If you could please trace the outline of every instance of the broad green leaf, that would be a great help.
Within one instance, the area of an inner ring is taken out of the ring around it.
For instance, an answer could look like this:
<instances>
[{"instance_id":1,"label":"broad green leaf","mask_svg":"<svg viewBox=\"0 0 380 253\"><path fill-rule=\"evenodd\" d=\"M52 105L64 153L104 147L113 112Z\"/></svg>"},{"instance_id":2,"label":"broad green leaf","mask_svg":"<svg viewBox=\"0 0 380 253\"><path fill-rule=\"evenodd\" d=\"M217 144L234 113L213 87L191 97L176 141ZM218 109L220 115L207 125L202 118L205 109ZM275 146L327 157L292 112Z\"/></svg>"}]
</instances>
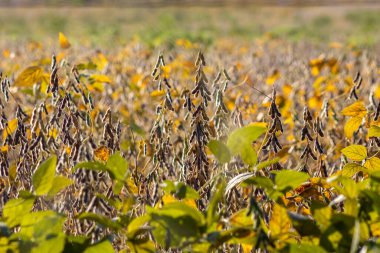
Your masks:
<instances>
[{"instance_id":1,"label":"broad green leaf","mask_svg":"<svg viewBox=\"0 0 380 253\"><path fill-rule=\"evenodd\" d=\"M380 170L380 158L376 157L372 157L370 158L365 162L364 167L368 169L368 172L372 172Z\"/></svg>"},{"instance_id":2,"label":"broad green leaf","mask_svg":"<svg viewBox=\"0 0 380 253\"><path fill-rule=\"evenodd\" d=\"M365 147L361 145L351 145L341 150L342 153L348 158L354 161L360 161L364 160L367 156L367 151Z\"/></svg>"},{"instance_id":3,"label":"broad green leaf","mask_svg":"<svg viewBox=\"0 0 380 253\"><path fill-rule=\"evenodd\" d=\"M231 156L230 152L228 148L223 142L216 140L211 140L207 145L210 150L218 160L221 164L230 162Z\"/></svg>"},{"instance_id":4,"label":"broad green leaf","mask_svg":"<svg viewBox=\"0 0 380 253\"><path fill-rule=\"evenodd\" d=\"M246 164L251 165L255 165L257 161L257 155L256 151L252 148L252 143L264 133L266 132L266 128L258 126L254 126L250 125L252 126L248 126L234 130L229 136L227 141L227 145L233 155L239 155Z\"/></svg>"},{"instance_id":5,"label":"broad green leaf","mask_svg":"<svg viewBox=\"0 0 380 253\"><path fill-rule=\"evenodd\" d=\"M128 162L121 156L120 152L116 152L116 153L110 156L107 162L106 166L111 173L115 176L115 178L121 181L124 181L128 170Z\"/></svg>"},{"instance_id":6,"label":"broad green leaf","mask_svg":"<svg viewBox=\"0 0 380 253\"><path fill-rule=\"evenodd\" d=\"M53 180L53 184L48 194L49 196L53 196L60 192L61 191L74 183L72 180L64 176L56 176Z\"/></svg>"},{"instance_id":7,"label":"broad green leaf","mask_svg":"<svg viewBox=\"0 0 380 253\"><path fill-rule=\"evenodd\" d=\"M308 178L309 180L309 176L307 173L295 171L293 170L280 170L282 171L278 171L272 172L272 173L276 174L275 179L276 189L280 191L287 191L291 189L293 189L299 186L303 183L307 181Z\"/></svg>"},{"instance_id":8,"label":"broad green leaf","mask_svg":"<svg viewBox=\"0 0 380 253\"><path fill-rule=\"evenodd\" d=\"M368 135L370 137L380 137L380 127L375 125L371 125L369 130Z\"/></svg>"},{"instance_id":9,"label":"broad green leaf","mask_svg":"<svg viewBox=\"0 0 380 253\"><path fill-rule=\"evenodd\" d=\"M43 239L50 235L57 235L63 233L62 230L63 224L65 220L65 217L56 213L56 212L50 210L46 211L42 211L29 213L23 216L20 226L21 226L20 234L24 236L32 238L36 240Z\"/></svg>"},{"instance_id":10,"label":"broad green leaf","mask_svg":"<svg viewBox=\"0 0 380 253\"><path fill-rule=\"evenodd\" d=\"M367 169L364 167L356 163L347 163L343 168L341 172L341 175L349 177L351 177L356 174L356 173L360 171L365 172L367 172Z\"/></svg>"},{"instance_id":11,"label":"broad green leaf","mask_svg":"<svg viewBox=\"0 0 380 253\"><path fill-rule=\"evenodd\" d=\"M11 228L17 225L21 222L24 215L28 214L33 206L35 198L26 198L28 199L19 198L17 199L12 199L8 201L5 205L3 209L3 216L6 220L6 224Z\"/></svg>"},{"instance_id":12,"label":"broad green leaf","mask_svg":"<svg viewBox=\"0 0 380 253\"><path fill-rule=\"evenodd\" d=\"M148 214L141 216L137 217L134 219L129 223L127 228L128 232L127 234L128 238L133 238L137 235L141 233L142 229L143 230L145 231L142 227L149 222L151 218Z\"/></svg>"},{"instance_id":13,"label":"broad green leaf","mask_svg":"<svg viewBox=\"0 0 380 253\"><path fill-rule=\"evenodd\" d=\"M163 189L167 194L171 194L175 196L178 200L185 199L199 199L200 197L197 191L192 188L181 182L174 182L166 180L162 185Z\"/></svg>"},{"instance_id":14,"label":"broad green leaf","mask_svg":"<svg viewBox=\"0 0 380 253\"><path fill-rule=\"evenodd\" d=\"M111 243L107 240L104 240L100 242L90 246L86 248L86 250L82 253L113 253L115 252L113 248Z\"/></svg>"},{"instance_id":15,"label":"broad green leaf","mask_svg":"<svg viewBox=\"0 0 380 253\"><path fill-rule=\"evenodd\" d=\"M60 234L58 235L52 235L47 238L37 241L37 246L32 248L32 253L51 252L62 252L64 248L65 244L65 236L64 234Z\"/></svg>"},{"instance_id":16,"label":"broad green leaf","mask_svg":"<svg viewBox=\"0 0 380 253\"><path fill-rule=\"evenodd\" d=\"M85 219L89 220L94 221L106 228L112 229L117 231L117 230L121 229L121 225L118 223L105 216L99 214L86 212L85 213L81 213L78 217L78 219Z\"/></svg>"},{"instance_id":17,"label":"broad green leaf","mask_svg":"<svg viewBox=\"0 0 380 253\"><path fill-rule=\"evenodd\" d=\"M205 219L200 211L181 202L174 202L165 205L162 209L158 210L153 209L147 210L151 218L150 224L153 228L153 234L158 243L165 248L174 247L179 247L184 242L190 240L200 239L203 228L205 224Z\"/></svg>"},{"instance_id":18,"label":"broad green leaf","mask_svg":"<svg viewBox=\"0 0 380 253\"><path fill-rule=\"evenodd\" d=\"M35 191L37 195L45 195L49 192L53 185L54 181L55 172L56 168L57 158L55 155L53 155L39 166L35 172L32 177L33 185Z\"/></svg>"}]
</instances>

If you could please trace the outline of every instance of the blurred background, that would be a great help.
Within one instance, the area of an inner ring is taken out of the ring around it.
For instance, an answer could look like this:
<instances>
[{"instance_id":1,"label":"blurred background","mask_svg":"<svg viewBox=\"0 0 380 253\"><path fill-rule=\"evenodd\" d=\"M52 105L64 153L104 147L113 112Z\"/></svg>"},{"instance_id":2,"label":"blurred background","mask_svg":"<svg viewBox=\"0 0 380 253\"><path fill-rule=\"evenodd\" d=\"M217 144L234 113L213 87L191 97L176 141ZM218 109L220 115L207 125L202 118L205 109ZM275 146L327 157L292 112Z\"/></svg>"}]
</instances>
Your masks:
<instances>
[{"instance_id":1,"label":"blurred background","mask_svg":"<svg viewBox=\"0 0 380 253\"><path fill-rule=\"evenodd\" d=\"M4 45L4 41L8 42L33 41L42 42L56 39L59 32L63 32L71 42L90 46L94 45L106 47L111 47L116 43L127 43L131 40L138 40L152 47L163 44L172 45L182 39L192 42L199 42L205 45L210 45L225 38L234 39L247 42L262 38L279 38L297 42L307 41L311 43L322 44L336 42L361 47L379 47L380 37L380 0L257 0L253 1L245 0L200 0L196 1L186 0L0 0L0 45Z\"/></svg>"}]
</instances>

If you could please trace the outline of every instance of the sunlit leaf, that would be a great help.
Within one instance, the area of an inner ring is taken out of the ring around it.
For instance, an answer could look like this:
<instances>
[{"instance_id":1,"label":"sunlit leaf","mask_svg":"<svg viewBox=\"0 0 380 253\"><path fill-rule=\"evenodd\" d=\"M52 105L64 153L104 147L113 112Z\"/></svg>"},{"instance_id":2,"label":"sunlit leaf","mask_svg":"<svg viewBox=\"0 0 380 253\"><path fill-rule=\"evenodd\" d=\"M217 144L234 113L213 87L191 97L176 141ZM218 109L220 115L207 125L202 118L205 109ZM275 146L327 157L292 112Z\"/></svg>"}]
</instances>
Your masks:
<instances>
[{"instance_id":1,"label":"sunlit leaf","mask_svg":"<svg viewBox=\"0 0 380 253\"><path fill-rule=\"evenodd\" d=\"M379 139L380 135L380 127L375 125L371 125L371 126L368 132L368 136L371 137L378 137Z\"/></svg>"},{"instance_id":2,"label":"sunlit leaf","mask_svg":"<svg viewBox=\"0 0 380 253\"><path fill-rule=\"evenodd\" d=\"M377 171L380 170L380 158L376 157L372 157L367 160L366 161L364 165L364 167L368 169L369 172Z\"/></svg>"},{"instance_id":3,"label":"sunlit leaf","mask_svg":"<svg viewBox=\"0 0 380 253\"><path fill-rule=\"evenodd\" d=\"M32 177L33 186L35 191L37 195L44 195L48 193L51 189L54 183L54 179L56 168L57 161L57 157L54 155L48 159L43 162L34 173Z\"/></svg>"},{"instance_id":4,"label":"sunlit leaf","mask_svg":"<svg viewBox=\"0 0 380 253\"><path fill-rule=\"evenodd\" d=\"M48 193L48 195L53 196L60 192L61 191L74 183L73 180L70 179L64 176L55 176L53 180L53 184L51 188Z\"/></svg>"},{"instance_id":5,"label":"sunlit leaf","mask_svg":"<svg viewBox=\"0 0 380 253\"><path fill-rule=\"evenodd\" d=\"M341 172L341 175L349 177L351 177L356 174L356 173L360 171L365 172L367 171L366 167L364 167L356 163L347 163L343 168Z\"/></svg>"},{"instance_id":6,"label":"sunlit leaf","mask_svg":"<svg viewBox=\"0 0 380 253\"><path fill-rule=\"evenodd\" d=\"M361 145L351 145L341 150L342 153L348 158L354 161L360 161L364 160L367 156L367 151L365 147Z\"/></svg>"},{"instance_id":7,"label":"sunlit leaf","mask_svg":"<svg viewBox=\"0 0 380 253\"><path fill-rule=\"evenodd\" d=\"M361 117L362 118L367 114L367 110L365 107L364 103L362 101L358 101L343 109L341 113L345 116L357 117Z\"/></svg>"},{"instance_id":8,"label":"sunlit leaf","mask_svg":"<svg viewBox=\"0 0 380 253\"><path fill-rule=\"evenodd\" d=\"M355 131L357 131L362 123L363 119L362 117L352 117L345 123L344 130L345 135L347 138L351 138L353 135Z\"/></svg>"},{"instance_id":9,"label":"sunlit leaf","mask_svg":"<svg viewBox=\"0 0 380 253\"><path fill-rule=\"evenodd\" d=\"M310 176L306 173L292 170L280 170L282 171L277 171L273 172L275 175L275 181L276 189L280 191L284 191L292 189L300 185L308 180Z\"/></svg>"},{"instance_id":10,"label":"sunlit leaf","mask_svg":"<svg viewBox=\"0 0 380 253\"><path fill-rule=\"evenodd\" d=\"M23 198L20 198L16 199L12 199L7 202L3 208L3 216L6 220L7 225L12 228L20 223L24 215L25 215L30 212L31 209L34 203L34 198L29 198L25 199Z\"/></svg>"},{"instance_id":11,"label":"sunlit leaf","mask_svg":"<svg viewBox=\"0 0 380 253\"><path fill-rule=\"evenodd\" d=\"M38 66L31 66L25 69L19 74L14 83L15 86L24 87L29 87L38 82L42 77L42 68Z\"/></svg>"}]
</instances>

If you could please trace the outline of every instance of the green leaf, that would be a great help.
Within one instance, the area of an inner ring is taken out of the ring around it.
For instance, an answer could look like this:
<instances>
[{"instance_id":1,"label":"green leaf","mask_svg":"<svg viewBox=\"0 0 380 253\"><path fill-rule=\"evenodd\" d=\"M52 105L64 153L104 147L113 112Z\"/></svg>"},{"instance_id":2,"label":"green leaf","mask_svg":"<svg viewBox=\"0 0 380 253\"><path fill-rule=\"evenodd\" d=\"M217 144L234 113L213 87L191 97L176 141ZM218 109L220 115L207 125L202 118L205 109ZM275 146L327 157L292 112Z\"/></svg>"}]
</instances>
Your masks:
<instances>
[{"instance_id":1,"label":"green leaf","mask_svg":"<svg viewBox=\"0 0 380 253\"><path fill-rule=\"evenodd\" d=\"M100 242L90 246L86 248L86 250L82 253L100 253L98 252L105 253L113 253L115 252L113 248L111 243L107 240L104 240Z\"/></svg>"},{"instance_id":2,"label":"green leaf","mask_svg":"<svg viewBox=\"0 0 380 253\"><path fill-rule=\"evenodd\" d=\"M20 235L26 237L31 238L36 241L42 241L51 236L56 235L63 234L62 228L65 220L65 217L53 211L50 210L46 211L42 211L29 213L23 216L20 225L21 226Z\"/></svg>"},{"instance_id":3,"label":"green leaf","mask_svg":"<svg viewBox=\"0 0 380 253\"><path fill-rule=\"evenodd\" d=\"M305 182L308 178L309 180L309 176L307 173L295 171L293 170L282 170L280 171L271 172L276 175L275 179L276 189L283 192L286 191L293 189Z\"/></svg>"},{"instance_id":4,"label":"green leaf","mask_svg":"<svg viewBox=\"0 0 380 253\"><path fill-rule=\"evenodd\" d=\"M54 181L55 171L56 169L57 157L54 155L48 159L41 164L35 172L32 177L33 185L35 191L37 195L45 195L49 192L53 185Z\"/></svg>"},{"instance_id":5,"label":"green leaf","mask_svg":"<svg viewBox=\"0 0 380 253\"><path fill-rule=\"evenodd\" d=\"M257 155L256 151L252 148L252 142L259 138L262 134L266 132L266 128L258 126L247 126L242 128L234 130L229 136L227 141L227 145L233 155L239 155L246 164L251 165L256 164L257 160Z\"/></svg>"},{"instance_id":6,"label":"green leaf","mask_svg":"<svg viewBox=\"0 0 380 253\"><path fill-rule=\"evenodd\" d=\"M53 180L53 185L50 190L48 194L48 195L53 196L55 195L67 187L73 184L74 182L70 179L64 176L56 176Z\"/></svg>"},{"instance_id":7,"label":"green leaf","mask_svg":"<svg viewBox=\"0 0 380 253\"><path fill-rule=\"evenodd\" d=\"M150 224L153 228L153 234L158 244L162 246L166 249L170 247L179 247L182 243L186 241L200 239L205 222L203 215L200 211L181 202L174 202L166 205L161 209L157 210L153 209L148 210L151 219Z\"/></svg>"},{"instance_id":8,"label":"green leaf","mask_svg":"<svg viewBox=\"0 0 380 253\"><path fill-rule=\"evenodd\" d=\"M380 137L380 127L375 125L371 125L369 130L368 135L370 137Z\"/></svg>"},{"instance_id":9,"label":"green leaf","mask_svg":"<svg viewBox=\"0 0 380 253\"><path fill-rule=\"evenodd\" d=\"M309 243L302 242L301 244L297 243L298 244L289 244L286 251L283 252L294 253L311 253L309 252L318 253L326 253L327 251L321 247L317 245L307 244Z\"/></svg>"},{"instance_id":10,"label":"green leaf","mask_svg":"<svg viewBox=\"0 0 380 253\"><path fill-rule=\"evenodd\" d=\"M100 171L104 171L104 172L108 171L108 170L105 164L99 162L93 161L89 162L82 162L77 164L73 169L74 171L78 169L95 170ZM112 176L114 177L114 175L109 175Z\"/></svg>"},{"instance_id":11,"label":"green leaf","mask_svg":"<svg viewBox=\"0 0 380 253\"><path fill-rule=\"evenodd\" d=\"M257 170L260 170L276 163L281 159L278 157L275 158L267 161L265 161L260 163L256 166Z\"/></svg>"},{"instance_id":12,"label":"green leaf","mask_svg":"<svg viewBox=\"0 0 380 253\"><path fill-rule=\"evenodd\" d=\"M211 199L207 209L206 218L208 230L209 229L213 227L217 228L215 223L219 220L220 216L219 212L218 211L218 204L222 201L224 194L226 186L225 182L223 180L218 186L212 198ZM216 226L211 226L214 224Z\"/></svg>"},{"instance_id":13,"label":"green leaf","mask_svg":"<svg viewBox=\"0 0 380 253\"><path fill-rule=\"evenodd\" d=\"M350 177L354 176L357 172L361 171L363 172L367 172L367 169L364 167L356 163L347 163L343 168L340 175Z\"/></svg>"},{"instance_id":14,"label":"green leaf","mask_svg":"<svg viewBox=\"0 0 380 253\"><path fill-rule=\"evenodd\" d=\"M174 195L177 199L181 200L182 199L199 199L200 197L197 191L192 188L181 182L174 182L166 180L162 185L163 189L165 193Z\"/></svg>"},{"instance_id":15,"label":"green leaf","mask_svg":"<svg viewBox=\"0 0 380 253\"><path fill-rule=\"evenodd\" d=\"M94 221L101 225L105 228L109 228L118 231L122 226L118 223L112 220L106 216L101 215L94 213L84 212L86 213L81 213L78 217L78 219L85 219L89 220Z\"/></svg>"},{"instance_id":16,"label":"green leaf","mask_svg":"<svg viewBox=\"0 0 380 253\"><path fill-rule=\"evenodd\" d=\"M107 162L106 167L107 167L109 172L110 172L114 175L116 179L123 181L125 180L126 175L128 168L128 162L121 156L120 152L116 152L116 153L110 156Z\"/></svg>"},{"instance_id":17,"label":"green leaf","mask_svg":"<svg viewBox=\"0 0 380 253\"><path fill-rule=\"evenodd\" d=\"M3 209L3 216L6 220L6 224L11 228L17 225L21 222L24 215L28 214L33 206L35 198L22 199L24 198L19 198L17 199L12 199L8 201L5 205Z\"/></svg>"},{"instance_id":18,"label":"green leaf","mask_svg":"<svg viewBox=\"0 0 380 253\"><path fill-rule=\"evenodd\" d=\"M348 158L354 161L360 161L364 160L367 156L367 151L365 147L361 145L351 145L341 150L342 153Z\"/></svg>"},{"instance_id":19,"label":"green leaf","mask_svg":"<svg viewBox=\"0 0 380 253\"><path fill-rule=\"evenodd\" d=\"M207 145L210 150L218 160L221 163L227 163L230 161L231 157L230 151L226 145L222 142L217 140L211 140Z\"/></svg>"},{"instance_id":20,"label":"green leaf","mask_svg":"<svg viewBox=\"0 0 380 253\"><path fill-rule=\"evenodd\" d=\"M64 248L65 244L65 235L63 234L59 234L61 235L50 236L47 238L42 239L44 240L40 240L37 242L37 246L32 248L32 253L49 252L62 252Z\"/></svg>"}]
</instances>

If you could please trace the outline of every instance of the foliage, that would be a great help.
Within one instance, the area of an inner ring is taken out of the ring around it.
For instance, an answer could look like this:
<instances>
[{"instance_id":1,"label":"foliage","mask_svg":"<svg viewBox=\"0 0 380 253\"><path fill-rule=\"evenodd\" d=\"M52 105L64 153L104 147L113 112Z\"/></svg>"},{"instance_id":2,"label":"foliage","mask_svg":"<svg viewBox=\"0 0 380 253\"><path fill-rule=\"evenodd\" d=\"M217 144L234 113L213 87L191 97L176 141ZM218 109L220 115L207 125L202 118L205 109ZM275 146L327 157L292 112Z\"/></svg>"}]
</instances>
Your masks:
<instances>
[{"instance_id":1,"label":"foliage","mask_svg":"<svg viewBox=\"0 0 380 253\"><path fill-rule=\"evenodd\" d=\"M61 32L57 41L59 52L51 57L31 45L22 49L26 53L7 57L1 64L1 113L0 124L2 145L0 155L0 252L7 252L223 252L362 252L379 250L380 222L380 152L380 103L379 70L376 54L334 44L330 53L322 54L316 48L307 48L272 38L256 42L255 47L242 44L221 44L208 48L207 55L202 52L199 45L185 39L179 40L155 59L155 51L135 41L107 53L89 50L84 53Z\"/></svg>"}]
</instances>

